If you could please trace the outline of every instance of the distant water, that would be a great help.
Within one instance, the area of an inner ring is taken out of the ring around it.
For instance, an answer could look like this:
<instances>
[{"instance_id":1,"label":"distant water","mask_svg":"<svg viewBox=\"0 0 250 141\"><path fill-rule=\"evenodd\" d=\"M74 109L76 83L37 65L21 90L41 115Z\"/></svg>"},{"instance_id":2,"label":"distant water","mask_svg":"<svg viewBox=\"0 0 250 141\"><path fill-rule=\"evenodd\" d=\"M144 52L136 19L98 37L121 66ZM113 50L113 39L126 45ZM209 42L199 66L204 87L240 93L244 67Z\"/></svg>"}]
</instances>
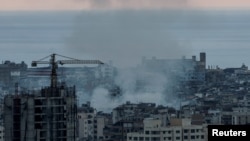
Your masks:
<instances>
[{"instance_id":1,"label":"distant water","mask_svg":"<svg viewBox=\"0 0 250 141\"><path fill-rule=\"evenodd\" d=\"M1 51L0 56L0 61L9 60L20 62L22 60L28 63L33 60L37 60L48 55L52 52L67 54L70 56L83 58L84 54L90 53L90 56L99 56L106 61L111 60L120 65L133 62L134 63L140 62L141 55L150 56L156 56L160 58L168 57L171 53L176 53L177 57L181 58L180 54L186 54L186 58L191 58L191 55L196 55L199 60L199 52L203 51L207 53L207 65L218 65L222 67L239 67L243 63L250 66L250 11L120 11L98 12L77 12L4 12L0 13L0 47ZM84 49L76 49L82 45Z\"/></svg>"}]
</instances>

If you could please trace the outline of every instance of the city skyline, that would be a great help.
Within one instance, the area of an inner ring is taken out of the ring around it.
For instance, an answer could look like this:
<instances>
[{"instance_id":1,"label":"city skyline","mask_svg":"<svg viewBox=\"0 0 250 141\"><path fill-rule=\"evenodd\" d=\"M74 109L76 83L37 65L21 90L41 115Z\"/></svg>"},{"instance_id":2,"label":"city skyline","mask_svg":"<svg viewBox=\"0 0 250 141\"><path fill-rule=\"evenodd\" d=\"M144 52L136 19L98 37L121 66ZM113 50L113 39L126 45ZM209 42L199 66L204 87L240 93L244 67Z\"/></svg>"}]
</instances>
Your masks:
<instances>
[{"instance_id":1,"label":"city skyline","mask_svg":"<svg viewBox=\"0 0 250 141\"><path fill-rule=\"evenodd\" d=\"M250 105L250 71L248 67L250 58L250 2L246 0L126 0L16 0L10 1L0 0L0 62L0 77L1 105L0 114L0 141L21 140L32 141L36 140L79 141L132 141L189 140L201 141L210 140L210 125L226 125L223 130L229 125L244 125L246 128L236 129L240 132L248 132L245 125L249 125L250 119L249 109ZM230 132L235 129L230 127Z\"/></svg>"}]
</instances>

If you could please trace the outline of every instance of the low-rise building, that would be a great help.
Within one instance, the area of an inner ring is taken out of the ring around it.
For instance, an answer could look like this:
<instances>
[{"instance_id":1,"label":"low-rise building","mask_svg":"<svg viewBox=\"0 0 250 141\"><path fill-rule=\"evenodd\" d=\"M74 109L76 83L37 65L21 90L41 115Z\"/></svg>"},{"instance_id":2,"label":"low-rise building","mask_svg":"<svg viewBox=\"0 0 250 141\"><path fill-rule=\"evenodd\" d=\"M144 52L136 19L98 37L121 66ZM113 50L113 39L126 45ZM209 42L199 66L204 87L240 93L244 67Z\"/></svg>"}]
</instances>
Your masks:
<instances>
[{"instance_id":1,"label":"low-rise building","mask_svg":"<svg viewBox=\"0 0 250 141\"><path fill-rule=\"evenodd\" d=\"M104 134L103 130L105 127L107 125L112 123L111 118L112 120L111 115L112 114L101 113L97 113L97 114L94 120L94 140L97 141L103 141L105 137L104 138Z\"/></svg>"},{"instance_id":2,"label":"low-rise building","mask_svg":"<svg viewBox=\"0 0 250 141\"><path fill-rule=\"evenodd\" d=\"M78 135L78 140L81 141L90 140L94 139L94 121L96 114L96 110L92 107L90 106L90 102L87 102L87 104L83 104L82 107L78 108L77 118L79 119L77 121L78 123L77 131Z\"/></svg>"},{"instance_id":3,"label":"low-rise building","mask_svg":"<svg viewBox=\"0 0 250 141\"><path fill-rule=\"evenodd\" d=\"M182 119L173 119L170 126L164 126L166 127L160 126L162 121L158 119L148 118L144 120L144 131L142 132L137 132L129 133L127 134L128 140L126 141L207 141L207 132L206 125L190 125L191 121L190 120Z\"/></svg>"}]
</instances>

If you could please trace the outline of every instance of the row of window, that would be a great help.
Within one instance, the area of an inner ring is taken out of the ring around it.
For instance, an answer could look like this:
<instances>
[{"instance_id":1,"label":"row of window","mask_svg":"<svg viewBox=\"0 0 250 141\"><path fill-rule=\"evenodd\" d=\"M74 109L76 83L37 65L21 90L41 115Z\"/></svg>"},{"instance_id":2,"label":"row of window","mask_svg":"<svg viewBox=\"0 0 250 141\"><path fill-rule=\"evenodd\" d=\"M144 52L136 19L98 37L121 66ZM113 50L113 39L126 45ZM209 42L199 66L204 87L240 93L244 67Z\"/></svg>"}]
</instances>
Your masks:
<instances>
[{"instance_id":1,"label":"row of window","mask_svg":"<svg viewBox=\"0 0 250 141\"><path fill-rule=\"evenodd\" d=\"M203 131L200 129L185 129L184 128L183 133L190 133L188 132L193 133L197 133ZM160 134L160 131L151 131L151 134L157 135ZM169 134L173 133L173 131L162 131L163 135L164 134L168 133ZM175 133L179 134L181 131L182 130L176 130ZM150 134L150 131L145 131L145 134Z\"/></svg>"},{"instance_id":2,"label":"row of window","mask_svg":"<svg viewBox=\"0 0 250 141\"><path fill-rule=\"evenodd\" d=\"M194 139L204 139L204 135L198 135L194 136L183 136L183 140ZM144 137L129 137L129 140L133 140L132 139L135 141L143 141L144 139ZM151 141L160 141L161 139L160 137L151 137ZM164 137L163 139L165 140L169 140L170 141L174 139L174 138L171 137ZM175 140L181 140L181 138L182 137L178 136L176 138L175 136ZM150 139L150 137L145 137L145 141L149 141Z\"/></svg>"}]
</instances>

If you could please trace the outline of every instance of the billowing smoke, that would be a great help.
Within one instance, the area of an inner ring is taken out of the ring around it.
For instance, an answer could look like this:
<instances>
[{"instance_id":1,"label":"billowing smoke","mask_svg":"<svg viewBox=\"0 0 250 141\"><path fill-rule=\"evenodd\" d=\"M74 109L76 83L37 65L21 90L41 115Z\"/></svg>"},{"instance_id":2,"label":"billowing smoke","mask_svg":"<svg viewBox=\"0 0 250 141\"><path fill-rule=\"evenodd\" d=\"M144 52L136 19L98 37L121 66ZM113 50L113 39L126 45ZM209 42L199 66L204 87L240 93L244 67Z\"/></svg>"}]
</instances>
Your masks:
<instances>
[{"instance_id":1,"label":"billowing smoke","mask_svg":"<svg viewBox=\"0 0 250 141\"><path fill-rule=\"evenodd\" d=\"M76 22L75 29L72 36L68 40L68 50L76 55L83 56L87 55L105 62L112 60L115 67L118 67L117 74L114 79L114 83L120 87L123 95L115 97L111 97L108 90L103 87L99 87L93 91L91 98L84 101L91 101L93 106L99 110L111 110L112 108L128 101L139 103L140 102L148 102L178 107L178 102L179 100L175 91L175 88L178 83L178 79L172 75L171 70L167 69L169 66L159 63L157 67L151 66L143 66L143 62L139 62L143 56L151 57L154 56L165 59L179 59L184 55L192 51L188 43L184 44L179 44L178 39L176 39L173 31L175 27L176 22L175 18L182 17L182 11L166 11L162 10L156 11L118 11L86 12L82 13L78 18ZM180 68L178 63L173 63L169 65L174 68Z\"/></svg>"},{"instance_id":2,"label":"billowing smoke","mask_svg":"<svg viewBox=\"0 0 250 141\"><path fill-rule=\"evenodd\" d=\"M102 111L109 112L114 108L119 105L120 100L118 99L113 99L111 98L108 90L104 88L96 88L93 92L93 93L90 100L92 106L98 110L98 111Z\"/></svg>"},{"instance_id":3,"label":"billowing smoke","mask_svg":"<svg viewBox=\"0 0 250 141\"><path fill-rule=\"evenodd\" d=\"M122 95L123 96L117 97L111 97L107 89L101 88L96 88L92 96L90 101L93 107L97 109L99 111L103 111L108 112L112 111L112 109L120 105L125 103L125 102L129 101L133 103L141 103L139 102L154 103L164 105L166 105L166 101L165 99L166 97L161 93L157 92L149 93L151 92L137 93L134 92L132 93L127 92ZM170 103L169 106L176 106L174 105L170 105L174 103Z\"/></svg>"},{"instance_id":4,"label":"billowing smoke","mask_svg":"<svg viewBox=\"0 0 250 141\"><path fill-rule=\"evenodd\" d=\"M155 65L155 68L151 68L150 64L141 64L134 68L118 69L117 74L114 79L114 83L121 88L121 93L117 95L113 96L111 92L103 87L99 87L95 89L92 96L90 100L92 104L97 110L106 111L110 111L117 106L128 101L135 103L154 103L158 105L170 106L178 109L180 105L180 101L179 94L182 89L178 89L180 79L179 77L183 76L184 72L181 68L181 64L178 62L176 62L170 66L166 64L161 64ZM180 71L172 72L176 69L180 69ZM172 60L164 60L167 62ZM156 61L154 60L148 60L151 61Z\"/></svg>"}]
</instances>

